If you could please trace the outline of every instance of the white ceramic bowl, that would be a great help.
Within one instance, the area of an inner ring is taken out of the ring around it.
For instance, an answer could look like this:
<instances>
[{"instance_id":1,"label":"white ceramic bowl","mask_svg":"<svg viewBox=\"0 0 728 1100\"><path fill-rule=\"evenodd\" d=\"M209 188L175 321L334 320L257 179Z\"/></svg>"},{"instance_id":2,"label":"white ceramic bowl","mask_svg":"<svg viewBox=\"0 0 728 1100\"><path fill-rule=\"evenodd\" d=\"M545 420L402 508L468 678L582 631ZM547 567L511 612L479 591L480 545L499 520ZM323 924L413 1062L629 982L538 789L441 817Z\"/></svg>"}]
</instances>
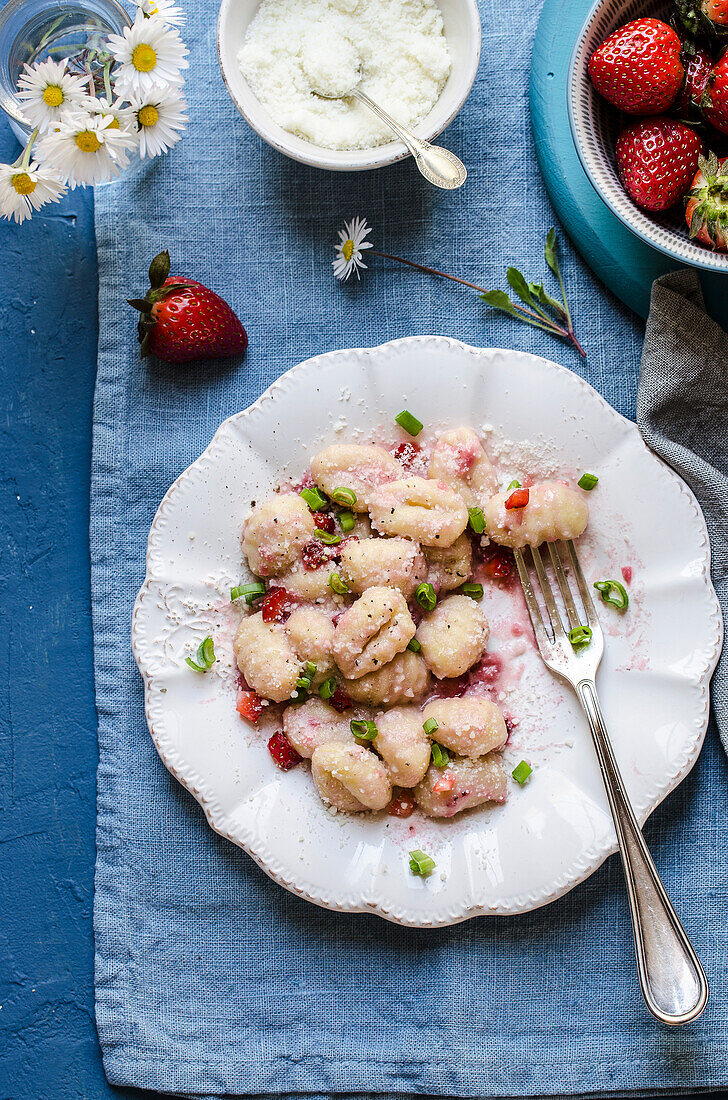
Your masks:
<instances>
[{"instance_id":1,"label":"white ceramic bowl","mask_svg":"<svg viewBox=\"0 0 728 1100\"><path fill-rule=\"evenodd\" d=\"M325 149L288 132L275 122L265 107L255 96L239 69L237 57L248 26L259 5L259 0L222 0L218 21L217 40L219 64L226 87L240 113L263 140L286 156L315 167L337 171L365 170L384 166L402 159L409 154L403 143L397 140L371 149L342 151ZM467 98L477 73L481 43L481 24L476 0L436 0L443 16L445 33L452 60L451 72L441 95L428 115L413 130L419 136L428 140L434 138L455 118Z\"/></svg>"},{"instance_id":2,"label":"white ceramic bowl","mask_svg":"<svg viewBox=\"0 0 728 1100\"><path fill-rule=\"evenodd\" d=\"M625 117L595 92L588 75L587 66L592 53L613 30L638 17L666 18L669 10L663 0L597 0L581 28L571 55L567 87L569 117L572 136L583 167L592 185L605 203L627 228L650 246L680 262L708 270L728 272L728 255L710 250L690 241L681 204L662 215L648 214L639 209L623 188L616 169L614 147Z\"/></svg>"}]
</instances>

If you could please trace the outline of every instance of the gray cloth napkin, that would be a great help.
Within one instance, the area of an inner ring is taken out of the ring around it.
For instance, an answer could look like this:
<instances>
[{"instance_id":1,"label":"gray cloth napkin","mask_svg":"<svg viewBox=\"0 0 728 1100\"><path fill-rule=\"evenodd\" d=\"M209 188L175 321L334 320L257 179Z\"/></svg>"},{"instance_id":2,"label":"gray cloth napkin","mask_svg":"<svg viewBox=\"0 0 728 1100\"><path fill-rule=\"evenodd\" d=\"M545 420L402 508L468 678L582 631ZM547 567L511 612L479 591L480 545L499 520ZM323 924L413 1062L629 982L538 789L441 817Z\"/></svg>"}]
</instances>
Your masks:
<instances>
[{"instance_id":1,"label":"gray cloth napkin","mask_svg":"<svg viewBox=\"0 0 728 1100\"><path fill-rule=\"evenodd\" d=\"M703 509L709 532L712 551L712 576L725 621L728 614L728 335L707 315L697 273L691 270L678 270L654 281L642 357L637 399L637 424L646 443L682 476L695 493ZM728 753L728 646L725 646L712 680L712 702L721 740Z\"/></svg>"}]
</instances>

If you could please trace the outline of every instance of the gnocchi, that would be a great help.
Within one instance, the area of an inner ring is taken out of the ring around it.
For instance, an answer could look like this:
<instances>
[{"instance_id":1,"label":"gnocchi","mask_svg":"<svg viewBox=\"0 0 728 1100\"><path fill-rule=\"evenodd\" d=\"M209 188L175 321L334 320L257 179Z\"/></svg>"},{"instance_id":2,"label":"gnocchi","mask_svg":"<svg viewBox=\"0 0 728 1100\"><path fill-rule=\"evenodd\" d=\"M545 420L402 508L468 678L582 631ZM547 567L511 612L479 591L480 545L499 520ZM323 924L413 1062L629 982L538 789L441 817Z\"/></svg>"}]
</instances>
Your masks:
<instances>
[{"instance_id":1,"label":"gnocchi","mask_svg":"<svg viewBox=\"0 0 728 1100\"><path fill-rule=\"evenodd\" d=\"M390 539L372 538L347 543L341 555L341 572L352 592L359 594L374 586L386 586L399 589L407 599L413 594L418 584L425 580L427 573L425 558L418 544L407 539L395 537Z\"/></svg>"},{"instance_id":2,"label":"gnocchi","mask_svg":"<svg viewBox=\"0 0 728 1100\"><path fill-rule=\"evenodd\" d=\"M333 650L336 663L346 678L355 679L378 670L405 649L415 633L415 625L403 596L397 589L378 586L366 590L340 618L334 631Z\"/></svg>"},{"instance_id":3,"label":"gnocchi","mask_svg":"<svg viewBox=\"0 0 728 1100\"><path fill-rule=\"evenodd\" d=\"M315 749L330 742L355 743L350 727L350 719L345 715L341 715L319 698L312 697L303 704L288 706L283 715L283 731L295 750L304 758L311 758ZM366 718L370 716L363 711L357 713L356 717Z\"/></svg>"},{"instance_id":4,"label":"gnocchi","mask_svg":"<svg viewBox=\"0 0 728 1100\"><path fill-rule=\"evenodd\" d=\"M462 756L476 758L503 747L507 740L508 733L504 717L498 706L487 697L465 697L433 700L426 705L423 712L423 721L437 722L437 729L431 736L443 746Z\"/></svg>"},{"instance_id":5,"label":"gnocchi","mask_svg":"<svg viewBox=\"0 0 728 1100\"><path fill-rule=\"evenodd\" d=\"M459 587L469 579L472 573L472 548L470 540L466 534L461 534L450 547L427 547L424 552L428 567L427 580L432 584L436 592L448 591Z\"/></svg>"},{"instance_id":6,"label":"gnocchi","mask_svg":"<svg viewBox=\"0 0 728 1100\"><path fill-rule=\"evenodd\" d=\"M370 494L369 511L372 525L380 534L406 537L420 542L425 546L450 547L466 528L468 521L467 509L460 495L453 489L441 481L416 477L411 477L382 485Z\"/></svg>"},{"instance_id":7,"label":"gnocchi","mask_svg":"<svg viewBox=\"0 0 728 1100\"><path fill-rule=\"evenodd\" d=\"M467 507L483 507L498 488L498 480L493 466L474 430L467 426L441 433L433 449L427 477L442 481L459 493Z\"/></svg>"},{"instance_id":8,"label":"gnocchi","mask_svg":"<svg viewBox=\"0 0 728 1100\"><path fill-rule=\"evenodd\" d=\"M346 812L359 812L363 810L381 810L389 803L392 793L392 786L385 764L373 753L362 746L329 742L314 749L312 757L312 776L318 791L324 801Z\"/></svg>"},{"instance_id":9,"label":"gnocchi","mask_svg":"<svg viewBox=\"0 0 728 1100\"><path fill-rule=\"evenodd\" d=\"M416 700L423 697L430 685L430 674L424 661L419 654L405 650L380 669L354 680L344 681L344 689L354 701L376 705L391 706Z\"/></svg>"},{"instance_id":10,"label":"gnocchi","mask_svg":"<svg viewBox=\"0 0 728 1100\"><path fill-rule=\"evenodd\" d=\"M318 453L311 461L311 470L315 483L330 497L337 488L347 488L354 492L356 500L352 507L355 512L366 512L372 490L399 477L401 469L395 459L384 448L373 445L335 444Z\"/></svg>"},{"instance_id":11,"label":"gnocchi","mask_svg":"<svg viewBox=\"0 0 728 1100\"><path fill-rule=\"evenodd\" d=\"M314 535L315 525L312 515L301 497L294 493L278 494L253 508L244 525L242 537L242 548L252 572L262 577L275 576L292 563L299 555L302 548Z\"/></svg>"},{"instance_id":12,"label":"gnocchi","mask_svg":"<svg viewBox=\"0 0 728 1100\"><path fill-rule=\"evenodd\" d=\"M519 549L528 545L537 547L543 543L563 539L573 539L581 535L587 526L589 511L587 503L579 493L562 482L551 480L538 483L528 489L528 503L521 507L508 509L504 506L511 494L507 491L493 496L487 505L485 515L487 535L495 542L513 549Z\"/></svg>"},{"instance_id":13,"label":"gnocchi","mask_svg":"<svg viewBox=\"0 0 728 1100\"><path fill-rule=\"evenodd\" d=\"M417 629L416 637L421 646L422 655L429 668L438 679L460 676L476 663L484 653L489 633L489 629L483 612L477 603L469 597L461 595L450 595L440 602L430 614L424 618Z\"/></svg>"},{"instance_id":14,"label":"gnocchi","mask_svg":"<svg viewBox=\"0 0 728 1100\"><path fill-rule=\"evenodd\" d=\"M331 674L334 668L333 649L334 627L328 615L317 607L297 607L290 615L285 625L285 631L289 641L301 664L310 662L316 665L316 672L312 678L312 684L318 685Z\"/></svg>"},{"instance_id":15,"label":"gnocchi","mask_svg":"<svg viewBox=\"0 0 728 1100\"><path fill-rule=\"evenodd\" d=\"M451 759L446 769L442 770L431 765L423 779L414 790L414 796L418 806L429 817L450 818L463 811L490 802L504 802L507 794L507 777L499 754L490 754L479 758L456 757Z\"/></svg>"},{"instance_id":16,"label":"gnocchi","mask_svg":"<svg viewBox=\"0 0 728 1100\"><path fill-rule=\"evenodd\" d=\"M260 695L275 702L284 702L294 694L300 673L301 663L286 634L284 627L277 623L265 623L260 612L242 620L234 641L234 652L238 668L249 686Z\"/></svg>"},{"instance_id":17,"label":"gnocchi","mask_svg":"<svg viewBox=\"0 0 728 1100\"><path fill-rule=\"evenodd\" d=\"M410 706L402 706L393 708L380 714L376 718L377 734L373 743L376 750L386 763L392 782L401 787L414 787L424 776L431 758L431 744L424 730L422 713L418 707Z\"/></svg>"}]
</instances>

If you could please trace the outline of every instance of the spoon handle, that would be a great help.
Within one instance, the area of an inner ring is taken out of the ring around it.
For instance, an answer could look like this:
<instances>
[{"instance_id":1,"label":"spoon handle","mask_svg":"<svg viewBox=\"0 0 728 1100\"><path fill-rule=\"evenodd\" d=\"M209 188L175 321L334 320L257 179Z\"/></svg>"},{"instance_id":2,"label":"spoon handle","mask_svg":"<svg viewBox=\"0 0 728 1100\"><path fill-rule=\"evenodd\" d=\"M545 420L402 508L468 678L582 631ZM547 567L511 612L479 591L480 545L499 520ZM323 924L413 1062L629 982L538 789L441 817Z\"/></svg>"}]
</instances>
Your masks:
<instances>
[{"instance_id":1,"label":"spoon handle","mask_svg":"<svg viewBox=\"0 0 728 1100\"><path fill-rule=\"evenodd\" d=\"M420 173L432 184L444 189L455 189L461 187L467 176L467 171L463 163L450 151L419 138L399 123L365 93L356 88L351 95L361 101L392 129L407 147L414 158Z\"/></svg>"}]
</instances>

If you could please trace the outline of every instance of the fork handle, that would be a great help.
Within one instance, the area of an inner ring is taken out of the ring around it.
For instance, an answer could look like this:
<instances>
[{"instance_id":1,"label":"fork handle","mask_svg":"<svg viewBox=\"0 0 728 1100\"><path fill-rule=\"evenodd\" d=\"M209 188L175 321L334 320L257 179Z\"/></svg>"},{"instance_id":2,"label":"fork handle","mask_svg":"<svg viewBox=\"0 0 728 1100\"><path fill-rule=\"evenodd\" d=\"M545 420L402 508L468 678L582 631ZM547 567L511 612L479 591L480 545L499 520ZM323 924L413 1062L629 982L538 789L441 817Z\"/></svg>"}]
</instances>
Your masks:
<instances>
[{"instance_id":1,"label":"fork handle","mask_svg":"<svg viewBox=\"0 0 728 1100\"><path fill-rule=\"evenodd\" d=\"M626 880L640 984L647 1007L658 1020L669 1025L682 1025L696 1019L704 1010L708 997L708 983L699 959L669 899L644 840L618 768L593 681L584 680L577 684L577 694L589 722L614 822Z\"/></svg>"}]
</instances>

